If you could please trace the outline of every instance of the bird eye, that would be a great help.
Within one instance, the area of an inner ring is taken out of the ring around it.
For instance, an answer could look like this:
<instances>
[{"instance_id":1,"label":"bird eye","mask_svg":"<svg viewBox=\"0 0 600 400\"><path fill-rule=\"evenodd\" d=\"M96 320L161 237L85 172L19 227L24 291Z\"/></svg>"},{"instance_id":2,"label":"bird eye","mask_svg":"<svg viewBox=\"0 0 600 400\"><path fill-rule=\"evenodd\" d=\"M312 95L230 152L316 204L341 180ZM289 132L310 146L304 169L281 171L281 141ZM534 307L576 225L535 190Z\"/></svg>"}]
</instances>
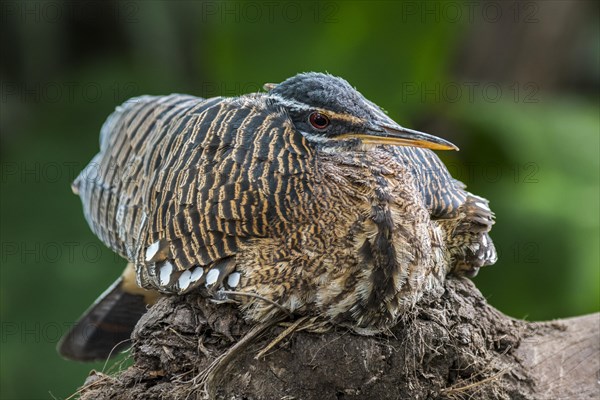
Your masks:
<instances>
[{"instance_id":1,"label":"bird eye","mask_svg":"<svg viewBox=\"0 0 600 400\"><path fill-rule=\"evenodd\" d=\"M312 112L314 113L310 114L309 121L312 126L317 129L322 130L326 128L329 124L330 122L329 118L325 115L321 113L317 112Z\"/></svg>"}]
</instances>

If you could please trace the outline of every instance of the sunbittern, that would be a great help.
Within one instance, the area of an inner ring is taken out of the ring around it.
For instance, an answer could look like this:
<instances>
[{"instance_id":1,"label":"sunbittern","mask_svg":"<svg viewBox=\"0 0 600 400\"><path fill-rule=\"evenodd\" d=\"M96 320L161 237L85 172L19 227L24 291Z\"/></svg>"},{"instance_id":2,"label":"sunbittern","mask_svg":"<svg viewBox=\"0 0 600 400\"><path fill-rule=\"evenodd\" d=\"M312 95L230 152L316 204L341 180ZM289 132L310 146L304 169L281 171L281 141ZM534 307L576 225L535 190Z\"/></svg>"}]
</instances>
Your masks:
<instances>
[{"instance_id":1,"label":"sunbittern","mask_svg":"<svg viewBox=\"0 0 600 400\"><path fill-rule=\"evenodd\" d=\"M247 319L262 322L275 318L284 309L294 314L319 316L332 323L346 325L365 335L388 328L425 294L440 295L447 274L474 275L480 267L494 263L497 255L488 233L494 221L486 199L468 193L463 184L453 178L432 150L457 149L449 141L402 127L341 78L319 73L302 73L276 85L266 85L267 93L254 93L233 98L204 99L186 95L144 96L128 100L107 119L100 133L100 151L72 185L82 199L85 216L92 230L106 245L131 262L124 274L100 297L62 341L58 349L66 357L82 360L105 358L119 342L127 338L148 304L157 293L179 294L199 289L212 298L237 300Z\"/></svg>"}]
</instances>

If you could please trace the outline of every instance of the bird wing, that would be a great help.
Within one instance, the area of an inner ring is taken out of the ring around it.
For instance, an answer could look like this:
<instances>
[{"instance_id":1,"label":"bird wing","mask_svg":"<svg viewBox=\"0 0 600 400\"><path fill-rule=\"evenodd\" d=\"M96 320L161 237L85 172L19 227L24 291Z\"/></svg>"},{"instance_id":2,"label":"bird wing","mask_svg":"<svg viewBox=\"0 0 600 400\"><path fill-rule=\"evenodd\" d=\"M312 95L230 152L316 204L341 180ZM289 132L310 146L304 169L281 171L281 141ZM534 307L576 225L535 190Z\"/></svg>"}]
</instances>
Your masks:
<instances>
[{"instance_id":1,"label":"bird wing","mask_svg":"<svg viewBox=\"0 0 600 400\"><path fill-rule=\"evenodd\" d=\"M438 219L461 218L460 228L455 231L484 232L489 232L494 222L494 215L489 206L488 201L467 191L464 183L453 178L445 165L433 151L423 148L394 146L389 149L409 168L416 179L419 190L426 206L430 211L432 217Z\"/></svg>"},{"instance_id":2,"label":"bird wing","mask_svg":"<svg viewBox=\"0 0 600 400\"><path fill-rule=\"evenodd\" d=\"M481 266L494 264L498 258L493 242L488 234L494 223L494 214L491 210L487 200L468 192L464 183L453 178L446 167L433 151L428 149L409 147L389 147L389 149L412 173L415 179L423 200L432 218L440 221L449 228L446 244L453 255L453 272L474 276ZM452 221L448 226L444 223Z\"/></svg>"},{"instance_id":3,"label":"bird wing","mask_svg":"<svg viewBox=\"0 0 600 400\"><path fill-rule=\"evenodd\" d=\"M102 128L100 152L73 184L82 199L86 217L93 231L110 247L137 265L139 283L164 290L174 282L154 269L158 262L163 267L168 263L168 271L181 272L197 266L201 267L218 265L229 268L226 261L235 255L240 243L249 238L264 237L283 223L305 188L290 186L307 181L302 177L312 154L301 134L296 131L284 110L272 106L264 95L256 94L235 98L215 98L207 100L190 96L176 95L161 97L146 96L128 101L113 113ZM95 169L94 179L85 179Z\"/></svg>"},{"instance_id":4,"label":"bird wing","mask_svg":"<svg viewBox=\"0 0 600 400\"><path fill-rule=\"evenodd\" d=\"M428 149L422 148L399 146L390 146L389 149L406 167L410 169L417 182L418 187L426 206L434 218L449 218L455 216L458 209L466 201L468 193L465 189L466 187L463 183L453 178L444 164L434 152Z\"/></svg>"}]
</instances>

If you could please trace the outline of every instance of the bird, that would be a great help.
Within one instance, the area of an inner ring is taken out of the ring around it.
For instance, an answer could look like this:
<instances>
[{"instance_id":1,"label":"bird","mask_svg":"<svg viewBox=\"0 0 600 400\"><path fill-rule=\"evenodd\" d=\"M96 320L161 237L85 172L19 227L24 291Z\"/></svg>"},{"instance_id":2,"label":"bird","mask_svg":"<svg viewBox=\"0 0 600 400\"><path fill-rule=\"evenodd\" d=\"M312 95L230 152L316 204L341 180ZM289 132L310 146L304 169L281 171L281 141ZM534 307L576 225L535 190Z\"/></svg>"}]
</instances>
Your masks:
<instances>
[{"instance_id":1,"label":"bird","mask_svg":"<svg viewBox=\"0 0 600 400\"><path fill-rule=\"evenodd\" d=\"M100 150L71 185L82 201L84 215L92 231L103 243L128 261L126 271L106 290L59 343L59 351L64 357L86 361L106 358L128 339L137 321L160 296L199 292L213 301L234 301L247 321L266 322L282 314L316 316L332 324L348 327L359 334L373 335L390 328L425 296L441 296L447 275L474 276L481 267L496 263L497 254L489 234L495 218L487 200L468 192L465 185L454 178L433 150L459 150L453 143L433 135L403 127L342 78L327 73L309 72L295 75L278 84L265 84L264 91L233 97L203 98L181 94L136 97L117 107L100 129Z\"/></svg>"}]
</instances>

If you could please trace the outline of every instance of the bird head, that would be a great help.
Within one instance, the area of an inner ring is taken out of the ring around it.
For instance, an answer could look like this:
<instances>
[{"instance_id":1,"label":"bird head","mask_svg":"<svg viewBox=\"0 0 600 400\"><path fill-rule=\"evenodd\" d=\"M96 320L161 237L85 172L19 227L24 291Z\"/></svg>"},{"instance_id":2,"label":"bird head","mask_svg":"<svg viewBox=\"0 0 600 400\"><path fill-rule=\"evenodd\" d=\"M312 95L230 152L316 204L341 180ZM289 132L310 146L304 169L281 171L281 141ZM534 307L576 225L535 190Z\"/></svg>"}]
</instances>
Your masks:
<instances>
[{"instance_id":1,"label":"bird head","mask_svg":"<svg viewBox=\"0 0 600 400\"><path fill-rule=\"evenodd\" d=\"M327 74L311 72L296 75L279 84L270 84L264 85L274 101L286 109L296 128L309 142L319 148L338 148L355 149L367 145L376 145L383 144L420 147L438 150L459 150L456 146L450 142L432 135L402 127L394 121L379 107L367 99L344 79Z\"/></svg>"}]
</instances>

